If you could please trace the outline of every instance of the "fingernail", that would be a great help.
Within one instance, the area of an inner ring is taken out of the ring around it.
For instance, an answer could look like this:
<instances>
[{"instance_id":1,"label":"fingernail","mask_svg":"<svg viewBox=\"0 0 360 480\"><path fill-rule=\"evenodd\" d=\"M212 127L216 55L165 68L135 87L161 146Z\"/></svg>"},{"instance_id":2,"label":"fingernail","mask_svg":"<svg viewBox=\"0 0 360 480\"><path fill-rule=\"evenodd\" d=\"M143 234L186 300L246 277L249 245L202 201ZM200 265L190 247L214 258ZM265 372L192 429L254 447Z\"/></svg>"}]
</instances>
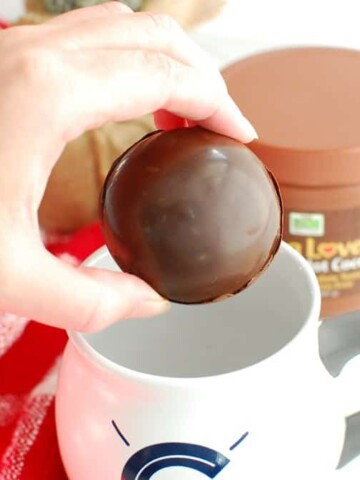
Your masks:
<instances>
[{"instance_id":1,"label":"fingernail","mask_svg":"<svg viewBox=\"0 0 360 480\"><path fill-rule=\"evenodd\" d=\"M240 113L240 114L242 117L243 126L246 131L247 136L248 134L248 139L244 141L247 143L259 138L258 134L254 127L248 119Z\"/></svg>"},{"instance_id":2,"label":"fingernail","mask_svg":"<svg viewBox=\"0 0 360 480\"><path fill-rule=\"evenodd\" d=\"M162 300L149 300L145 302L144 303L151 308L157 309L155 310L160 313L164 313L170 309L171 308L171 304L168 300L164 299L160 299Z\"/></svg>"},{"instance_id":3,"label":"fingernail","mask_svg":"<svg viewBox=\"0 0 360 480\"><path fill-rule=\"evenodd\" d=\"M231 97L228 97L228 108L229 112L232 116L236 122L238 126L237 131L238 129L238 134L236 135L242 142L246 143L250 142L255 139L258 139L259 137L254 127L251 123L242 113L239 108Z\"/></svg>"},{"instance_id":4,"label":"fingernail","mask_svg":"<svg viewBox=\"0 0 360 480\"><path fill-rule=\"evenodd\" d=\"M171 306L170 302L166 300L161 298L160 300L145 300L136 304L130 315L132 319L133 318L150 317L157 315L163 314L169 310Z\"/></svg>"}]
</instances>

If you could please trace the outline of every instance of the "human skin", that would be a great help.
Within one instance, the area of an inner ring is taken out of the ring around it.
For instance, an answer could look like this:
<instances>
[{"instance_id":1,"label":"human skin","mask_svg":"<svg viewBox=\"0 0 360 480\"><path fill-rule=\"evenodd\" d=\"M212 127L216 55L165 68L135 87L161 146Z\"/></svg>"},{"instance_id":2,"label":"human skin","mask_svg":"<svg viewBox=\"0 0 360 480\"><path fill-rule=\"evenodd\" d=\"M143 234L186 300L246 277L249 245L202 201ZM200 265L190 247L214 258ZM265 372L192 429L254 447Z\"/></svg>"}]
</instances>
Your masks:
<instances>
[{"instance_id":1,"label":"human skin","mask_svg":"<svg viewBox=\"0 0 360 480\"><path fill-rule=\"evenodd\" d=\"M257 134L229 97L223 80L215 65L170 17L146 13L134 13L118 1L72 11L35 26L19 26L0 31L0 226L0 310L32 318L44 323L62 328L84 331L95 331L123 318L151 316L168 308L168 303L140 279L128 274L71 266L54 257L43 247L37 213L49 176L66 143L88 130L110 121L124 121L154 112L157 127L165 129L196 124L246 142L254 139Z\"/></svg>"}]
</instances>

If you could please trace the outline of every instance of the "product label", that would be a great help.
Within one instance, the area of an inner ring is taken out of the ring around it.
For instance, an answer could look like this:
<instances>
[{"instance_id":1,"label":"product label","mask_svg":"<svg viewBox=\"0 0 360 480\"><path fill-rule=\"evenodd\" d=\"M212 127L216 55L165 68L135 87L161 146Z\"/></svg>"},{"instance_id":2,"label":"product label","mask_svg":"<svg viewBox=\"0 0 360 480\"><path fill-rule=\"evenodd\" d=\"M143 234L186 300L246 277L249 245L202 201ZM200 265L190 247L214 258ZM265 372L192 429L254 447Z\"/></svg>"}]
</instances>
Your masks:
<instances>
[{"instance_id":1,"label":"product label","mask_svg":"<svg viewBox=\"0 0 360 480\"><path fill-rule=\"evenodd\" d=\"M320 237L324 235L325 231L325 216L320 213L309 213L289 212L289 232L291 235L310 236Z\"/></svg>"},{"instance_id":2,"label":"product label","mask_svg":"<svg viewBox=\"0 0 360 480\"><path fill-rule=\"evenodd\" d=\"M324 213L318 212L285 211L284 240L286 241L307 259L317 276L323 297L338 297L360 291L360 209L347 211L332 211Z\"/></svg>"}]
</instances>

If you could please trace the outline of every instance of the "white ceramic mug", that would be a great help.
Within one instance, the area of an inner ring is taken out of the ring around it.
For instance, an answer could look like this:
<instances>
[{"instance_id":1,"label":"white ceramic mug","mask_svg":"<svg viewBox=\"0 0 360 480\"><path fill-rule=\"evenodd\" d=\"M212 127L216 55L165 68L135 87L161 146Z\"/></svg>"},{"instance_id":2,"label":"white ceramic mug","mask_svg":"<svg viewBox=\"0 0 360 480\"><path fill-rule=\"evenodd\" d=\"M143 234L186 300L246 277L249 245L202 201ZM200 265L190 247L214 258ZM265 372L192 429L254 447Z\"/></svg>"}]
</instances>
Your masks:
<instances>
[{"instance_id":1,"label":"white ceramic mug","mask_svg":"<svg viewBox=\"0 0 360 480\"><path fill-rule=\"evenodd\" d=\"M283 245L267 272L250 287L231 299L214 304L194 306L174 305L166 314L151 319L123 321L101 332L94 334L71 333L62 363L56 402L56 420L61 453L70 480L198 480L209 478L220 480L242 480L316 478L322 480L337 466L344 442L345 420L341 393L320 359L318 337L320 294L315 275L305 260L288 245ZM89 266L118 269L104 247L85 262Z\"/></svg>"}]
</instances>

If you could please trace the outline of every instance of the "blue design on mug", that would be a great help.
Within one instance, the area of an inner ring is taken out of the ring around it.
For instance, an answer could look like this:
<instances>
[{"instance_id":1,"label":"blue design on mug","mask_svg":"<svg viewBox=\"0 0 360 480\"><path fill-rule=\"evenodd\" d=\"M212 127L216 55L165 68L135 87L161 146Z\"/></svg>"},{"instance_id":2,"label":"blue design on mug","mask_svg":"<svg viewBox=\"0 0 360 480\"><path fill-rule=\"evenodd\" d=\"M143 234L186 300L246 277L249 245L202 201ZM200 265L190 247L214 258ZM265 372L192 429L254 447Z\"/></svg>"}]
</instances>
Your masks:
<instances>
[{"instance_id":1,"label":"blue design on mug","mask_svg":"<svg viewBox=\"0 0 360 480\"><path fill-rule=\"evenodd\" d=\"M210 448L195 444L179 442L168 442L153 445L143 448L131 456L124 467L121 477L122 480L151 480L152 476L159 471L171 467L182 467L196 470L209 478L214 478L227 466L230 461L225 455ZM114 421L112 421L114 428L126 446L131 445L119 429ZM229 449L234 450L247 436L249 432L245 432Z\"/></svg>"}]
</instances>

